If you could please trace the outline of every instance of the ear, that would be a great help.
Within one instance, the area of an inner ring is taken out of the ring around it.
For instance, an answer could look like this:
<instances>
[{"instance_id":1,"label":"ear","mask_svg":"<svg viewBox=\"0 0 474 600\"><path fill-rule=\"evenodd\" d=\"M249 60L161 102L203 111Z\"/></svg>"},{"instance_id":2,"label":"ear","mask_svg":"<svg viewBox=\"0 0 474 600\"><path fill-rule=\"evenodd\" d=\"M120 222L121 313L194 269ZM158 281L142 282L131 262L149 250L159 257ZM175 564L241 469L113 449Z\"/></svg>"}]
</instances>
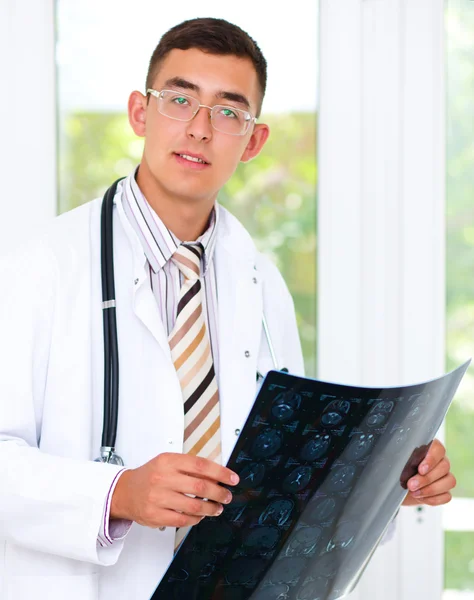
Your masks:
<instances>
[{"instance_id":1,"label":"ear","mask_svg":"<svg viewBox=\"0 0 474 600\"><path fill-rule=\"evenodd\" d=\"M146 123L147 97L142 94L138 91L131 92L128 102L128 114L129 122L135 134L141 137L145 137Z\"/></svg>"},{"instance_id":2,"label":"ear","mask_svg":"<svg viewBox=\"0 0 474 600\"><path fill-rule=\"evenodd\" d=\"M270 133L270 129L268 125L264 124L256 124L242 156L241 158L241 162L248 162L259 154L264 145L268 138Z\"/></svg>"}]
</instances>

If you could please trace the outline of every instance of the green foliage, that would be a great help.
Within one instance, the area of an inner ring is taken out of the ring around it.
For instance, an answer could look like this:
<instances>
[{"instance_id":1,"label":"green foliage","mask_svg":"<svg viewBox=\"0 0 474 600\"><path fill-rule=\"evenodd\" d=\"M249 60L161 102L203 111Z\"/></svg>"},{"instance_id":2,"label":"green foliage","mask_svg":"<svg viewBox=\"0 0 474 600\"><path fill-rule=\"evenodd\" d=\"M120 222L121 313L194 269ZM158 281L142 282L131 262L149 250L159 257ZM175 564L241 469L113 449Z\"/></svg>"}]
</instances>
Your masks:
<instances>
[{"instance_id":1,"label":"green foliage","mask_svg":"<svg viewBox=\"0 0 474 600\"><path fill-rule=\"evenodd\" d=\"M474 117L474 48L472 41L474 34L474 5L451 1L447 13L447 78L448 98L447 149L447 309L447 329L448 369L456 366L467 357L474 355ZM447 419L447 444L453 469L459 481L454 495L474 497L474 454L472 450L472 432L474 428L474 374L471 366Z\"/></svg>"},{"instance_id":2,"label":"green foliage","mask_svg":"<svg viewBox=\"0 0 474 600\"><path fill-rule=\"evenodd\" d=\"M235 174L219 195L219 201L235 215L247 228L261 251L269 255L279 267L293 296L308 375L316 376L316 176L316 117L313 113L262 117L270 125L272 133L262 153L250 163L240 164ZM64 212L102 195L115 178L128 175L140 161L143 144L133 133L124 114L75 113L63 116L61 126L59 174L59 212Z\"/></svg>"},{"instance_id":3,"label":"green foliage","mask_svg":"<svg viewBox=\"0 0 474 600\"><path fill-rule=\"evenodd\" d=\"M447 532L445 535L445 589L474 590L474 533L470 532L459 532Z\"/></svg>"},{"instance_id":4,"label":"green foliage","mask_svg":"<svg viewBox=\"0 0 474 600\"><path fill-rule=\"evenodd\" d=\"M446 267L447 287L447 367L452 368L474 354L474 100L474 3L456 0L449 0L446 14L447 32L447 116L447 214L447 263ZM458 483L454 496L474 497L474 454L473 449L474 413L474 368L470 367L446 420L446 439L448 454ZM474 589L474 533L446 532L446 568L445 589Z\"/></svg>"}]
</instances>

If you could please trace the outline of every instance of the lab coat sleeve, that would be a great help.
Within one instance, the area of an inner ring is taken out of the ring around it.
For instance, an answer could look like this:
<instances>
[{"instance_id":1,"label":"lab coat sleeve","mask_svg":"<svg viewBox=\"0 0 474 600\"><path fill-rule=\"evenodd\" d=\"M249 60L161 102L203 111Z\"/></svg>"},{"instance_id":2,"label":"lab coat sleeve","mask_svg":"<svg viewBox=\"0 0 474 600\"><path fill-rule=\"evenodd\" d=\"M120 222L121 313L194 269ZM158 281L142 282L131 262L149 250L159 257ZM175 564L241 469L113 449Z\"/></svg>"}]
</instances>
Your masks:
<instances>
[{"instance_id":1,"label":"lab coat sleeve","mask_svg":"<svg viewBox=\"0 0 474 600\"><path fill-rule=\"evenodd\" d=\"M133 522L125 519L117 519L111 520L110 517L112 498L115 488L123 472L124 472L128 469L124 468L116 475L109 490L104 507L101 526L98 536L97 541L101 548L113 545L117 541L124 539L130 530Z\"/></svg>"},{"instance_id":2,"label":"lab coat sleeve","mask_svg":"<svg viewBox=\"0 0 474 600\"><path fill-rule=\"evenodd\" d=\"M97 543L97 536L101 526L106 498L120 467L91 461L54 455L41 451L41 431L48 366L48 356L55 301L56 264L46 245L39 242L33 249L2 258L0 266L0 539L29 549L106 566L116 562L123 546L123 540L103 549Z\"/></svg>"}]
</instances>

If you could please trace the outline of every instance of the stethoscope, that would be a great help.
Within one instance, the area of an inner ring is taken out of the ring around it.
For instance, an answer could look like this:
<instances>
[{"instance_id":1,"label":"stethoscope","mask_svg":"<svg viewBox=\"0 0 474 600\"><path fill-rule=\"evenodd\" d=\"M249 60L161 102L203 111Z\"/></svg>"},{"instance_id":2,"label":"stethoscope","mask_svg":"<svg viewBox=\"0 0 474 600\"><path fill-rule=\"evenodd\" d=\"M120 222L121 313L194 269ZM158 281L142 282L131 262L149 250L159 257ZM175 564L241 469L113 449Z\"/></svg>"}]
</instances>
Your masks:
<instances>
[{"instance_id":1,"label":"stethoscope","mask_svg":"<svg viewBox=\"0 0 474 600\"><path fill-rule=\"evenodd\" d=\"M124 461L115 451L118 419L119 373L115 288L113 249L113 203L118 183L125 178L121 178L116 181L106 192L103 198L101 212L101 270L102 292L103 331L104 345L104 410L102 436L100 455L95 461L124 466ZM275 370L280 370L271 338L265 313L261 320ZM264 377L261 373L257 372L257 380ZM288 372L287 368L282 368L281 371Z\"/></svg>"}]
</instances>

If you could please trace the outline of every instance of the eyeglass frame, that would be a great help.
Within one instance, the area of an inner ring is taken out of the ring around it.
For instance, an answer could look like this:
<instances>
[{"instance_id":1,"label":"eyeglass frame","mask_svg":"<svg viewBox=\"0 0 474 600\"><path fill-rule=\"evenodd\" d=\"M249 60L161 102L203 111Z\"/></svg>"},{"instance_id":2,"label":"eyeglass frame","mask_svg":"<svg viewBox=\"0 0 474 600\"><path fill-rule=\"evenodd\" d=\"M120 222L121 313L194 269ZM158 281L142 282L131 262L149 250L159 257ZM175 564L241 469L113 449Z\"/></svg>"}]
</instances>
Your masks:
<instances>
[{"instance_id":1,"label":"eyeglass frame","mask_svg":"<svg viewBox=\"0 0 474 600\"><path fill-rule=\"evenodd\" d=\"M157 102L158 112L164 116L171 119L183 122L189 122L193 120L201 108L206 108L210 110L209 118L210 116L211 125L215 130L228 135L237 136L242 136L247 134L253 120L254 125L257 121L257 117L255 117L248 111L232 106L216 104L212 107L202 104L200 104L198 99L188 94L169 89L163 89L159 91L151 88L147 89L147 95L150 94L160 100L160 95L164 92L171 92L177 94L181 94L185 97L191 98L199 103L197 108L191 118L187 119L180 119L176 117L172 117L164 113L159 110L159 104ZM242 133L233 134L216 128L212 120L212 112L216 107L220 107L234 110L248 114L251 118L245 122L248 124L246 130Z\"/></svg>"}]
</instances>

